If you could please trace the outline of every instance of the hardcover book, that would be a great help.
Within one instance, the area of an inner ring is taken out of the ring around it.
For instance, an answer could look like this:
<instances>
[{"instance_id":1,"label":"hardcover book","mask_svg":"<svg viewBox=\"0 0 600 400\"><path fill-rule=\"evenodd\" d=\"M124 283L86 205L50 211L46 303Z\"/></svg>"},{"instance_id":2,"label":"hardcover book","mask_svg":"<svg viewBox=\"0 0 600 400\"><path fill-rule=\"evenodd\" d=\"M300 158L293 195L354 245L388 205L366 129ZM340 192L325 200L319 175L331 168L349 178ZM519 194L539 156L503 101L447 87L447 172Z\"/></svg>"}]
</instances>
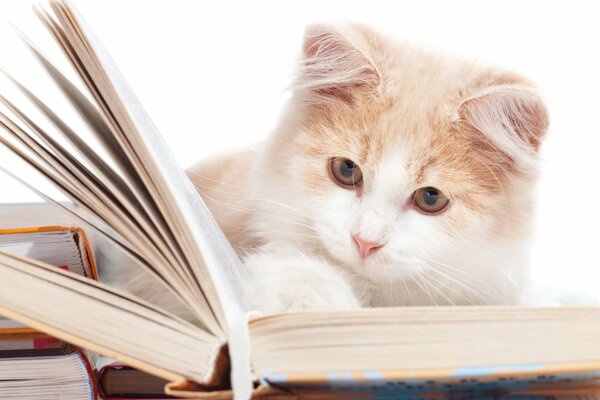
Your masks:
<instances>
[{"instance_id":1,"label":"hardcover book","mask_svg":"<svg viewBox=\"0 0 600 400\"><path fill-rule=\"evenodd\" d=\"M112 363L103 366L99 369L97 378L99 390L99 398L107 400L122 400L145 399L161 399L174 398L164 394L164 388L167 383L165 380L143 372L129 366L117 363Z\"/></svg>"}]
</instances>

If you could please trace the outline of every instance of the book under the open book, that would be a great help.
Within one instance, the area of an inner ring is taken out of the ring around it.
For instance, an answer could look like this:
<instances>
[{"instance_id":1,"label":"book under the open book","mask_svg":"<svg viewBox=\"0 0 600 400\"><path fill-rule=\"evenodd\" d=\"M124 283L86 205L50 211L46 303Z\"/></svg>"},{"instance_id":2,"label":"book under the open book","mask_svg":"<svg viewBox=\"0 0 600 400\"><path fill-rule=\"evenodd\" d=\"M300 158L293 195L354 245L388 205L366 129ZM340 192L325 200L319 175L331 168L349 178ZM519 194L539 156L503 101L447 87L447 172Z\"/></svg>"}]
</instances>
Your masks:
<instances>
[{"instance_id":1,"label":"book under the open book","mask_svg":"<svg viewBox=\"0 0 600 400\"><path fill-rule=\"evenodd\" d=\"M521 393L571 393L596 390L600 385L600 308L429 307L370 309L342 312L312 312L261 316L251 313L245 295L243 271L239 259L104 48L74 9L61 1L51 1L50 12L38 10L38 14L82 80L88 93L83 93L29 42L25 42L110 157L106 160L51 109L15 80L25 102L36 107L45 124L35 121L12 100L0 96L3 107L0 113L1 142L52 182L76 205L71 208L55 201L34 187L30 188L84 225L93 227L105 240L140 264L178 298L201 323L194 324L111 287L23 257L0 251L0 315L4 316L172 382L165 389L170 393L193 398L221 398L254 396L303 392L319 397L332 390L349 397L368 396L369 392L398 397L403 395L511 389Z\"/></svg>"},{"instance_id":2,"label":"book under the open book","mask_svg":"<svg viewBox=\"0 0 600 400\"><path fill-rule=\"evenodd\" d=\"M0 316L0 399L29 400L54 398L58 395L65 400L70 399L77 400L86 399L95 400L98 394L94 371L95 355L9 319ZM47 207L21 207L14 205L1 205L0 210L0 249L41 261L53 266L90 279L98 279L93 256L84 231L75 227L65 227L58 225L31 227L27 217L31 217L37 211L52 211Z\"/></svg>"}]
</instances>

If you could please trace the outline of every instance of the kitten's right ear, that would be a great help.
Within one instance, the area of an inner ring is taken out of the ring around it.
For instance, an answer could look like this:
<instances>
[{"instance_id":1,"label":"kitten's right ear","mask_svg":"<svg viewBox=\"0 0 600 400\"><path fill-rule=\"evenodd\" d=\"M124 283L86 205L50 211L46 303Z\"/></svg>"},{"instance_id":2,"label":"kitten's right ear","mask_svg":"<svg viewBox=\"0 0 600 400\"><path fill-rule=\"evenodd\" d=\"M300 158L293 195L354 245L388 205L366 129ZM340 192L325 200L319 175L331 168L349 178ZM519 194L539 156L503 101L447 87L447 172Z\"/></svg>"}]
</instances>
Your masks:
<instances>
[{"instance_id":1,"label":"kitten's right ear","mask_svg":"<svg viewBox=\"0 0 600 400\"><path fill-rule=\"evenodd\" d=\"M312 103L327 103L333 101L341 101L348 104L354 103L357 98L369 95L376 95L380 88L381 76L368 56L366 51L368 47L364 35L360 27L352 25L338 27L322 24L316 24L307 26L304 34L302 67L301 65L296 89L305 89L308 95L307 99Z\"/></svg>"},{"instance_id":2,"label":"kitten's right ear","mask_svg":"<svg viewBox=\"0 0 600 400\"><path fill-rule=\"evenodd\" d=\"M528 83L512 83L508 84L492 85L479 90L463 101L459 107L459 115L486 138L501 153L513 160L526 160L537 151L548 128L549 123L547 110L541 98Z\"/></svg>"}]
</instances>

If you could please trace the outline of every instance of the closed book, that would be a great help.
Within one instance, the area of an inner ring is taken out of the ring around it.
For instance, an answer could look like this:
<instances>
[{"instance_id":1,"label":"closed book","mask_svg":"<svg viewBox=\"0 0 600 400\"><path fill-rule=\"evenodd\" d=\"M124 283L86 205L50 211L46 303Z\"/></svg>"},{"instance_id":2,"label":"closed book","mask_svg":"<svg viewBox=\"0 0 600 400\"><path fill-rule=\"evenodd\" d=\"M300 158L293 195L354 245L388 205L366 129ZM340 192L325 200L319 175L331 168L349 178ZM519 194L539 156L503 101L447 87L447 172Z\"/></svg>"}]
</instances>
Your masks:
<instances>
[{"instance_id":1,"label":"closed book","mask_svg":"<svg viewBox=\"0 0 600 400\"><path fill-rule=\"evenodd\" d=\"M99 397L106 400L161 399L170 399L175 398L164 394L164 388L168 381L126 365L117 363L113 363L104 366L99 370L97 379L99 391Z\"/></svg>"},{"instance_id":2,"label":"closed book","mask_svg":"<svg viewBox=\"0 0 600 400\"><path fill-rule=\"evenodd\" d=\"M4 354L0 350L0 398L4 399L21 400L37 399L42 400L52 399L79 400L87 399L95 400L97 396L97 391L89 356L86 352L64 343L51 355L44 352L40 354L29 353L29 355L21 354L12 358L11 353Z\"/></svg>"}]
</instances>

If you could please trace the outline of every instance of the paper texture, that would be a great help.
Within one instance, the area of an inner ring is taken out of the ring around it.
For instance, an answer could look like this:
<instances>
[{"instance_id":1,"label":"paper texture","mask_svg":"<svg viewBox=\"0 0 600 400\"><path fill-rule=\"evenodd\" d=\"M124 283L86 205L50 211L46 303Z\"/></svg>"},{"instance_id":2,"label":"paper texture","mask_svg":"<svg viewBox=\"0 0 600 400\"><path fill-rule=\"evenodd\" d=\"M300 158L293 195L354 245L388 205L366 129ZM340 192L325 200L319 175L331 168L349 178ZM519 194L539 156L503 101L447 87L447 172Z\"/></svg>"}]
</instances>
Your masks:
<instances>
[{"instance_id":1,"label":"paper texture","mask_svg":"<svg viewBox=\"0 0 600 400\"><path fill-rule=\"evenodd\" d=\"M122 107L127 111L127 115L114 114L121 124L131 127L137 134L135 139L145 144L137 149L152 162L147 165L161 190L161 194L171 206L170 210L176 218L182 236L190 241L188 249L192 258L191 263L203 263L213 282L200 282L201 285L213 290L220 301L221 311L218 304L211 304L226 331L232 324L240 319L247 306L239 259L201 199L199 195L178 163L153 123L131 90L120 72L103 46L80 16L73 12L69 15L75 18L93 52L104 69L114 89L116 97L107 92L105 97L120 102Z\"/></svg>"}]
</instances>

